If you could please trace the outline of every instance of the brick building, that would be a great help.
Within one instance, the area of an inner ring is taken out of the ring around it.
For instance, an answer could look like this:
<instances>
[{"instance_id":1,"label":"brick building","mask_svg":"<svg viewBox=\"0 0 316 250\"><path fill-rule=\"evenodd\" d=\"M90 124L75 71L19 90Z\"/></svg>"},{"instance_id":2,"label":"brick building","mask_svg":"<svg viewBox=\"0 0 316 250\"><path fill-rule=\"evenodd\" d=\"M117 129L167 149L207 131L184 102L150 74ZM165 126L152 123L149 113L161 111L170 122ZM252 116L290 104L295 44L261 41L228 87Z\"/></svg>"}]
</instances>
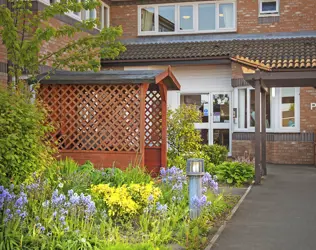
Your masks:
<instances>
[{"instance_id":1,"label":"brick building","mask_svg":"<svg viewBox=\"0 0 316 250\"><path fill-rule=\"evenodd\" d=\"M77 38L91 34L95 34L99 32L99 28L108 27L110 22L110 15L109 0L103 0L98 8L90 11L83 11L76 13L69 13L66 15L61 16L57 16L49 20L50 24L55 27L59 27L63 25L73 25L77 22L79 22L82 20L93 18L98 18L100 21L100 25L93 30L88 30L76 35L73 39L77 39ZM1 41L1 35L0 37L0 84L6 84L7 80L8 80L7 75L8 64L5 47ZM42 46L41 51L44 53L55 51L69 43L70 39L63 37L62 38L49 41ZM56 1L54 0L39 0L35 1L32 1L32 10L35 12L43 10L47 6ZM49 63L48 65L42 65L41 72L47 71L50 67ZM7 4L7 0L0 0L0 5Z\"/></svg>"},{"instance_id":2,"label":"brick building","mask_svg":"<svg viewBox=\"0 0 316 250\"><path fill-rule=\"evenodd\" d=\"M254 155L255 99L255 91L244 79L243 74L244 70L254 70L282 72L283 71L316 71L316 2L312 0L229 0L209 1L177 0L118 1L112 0L110 8L111 18L111 25L122 25L124 33L123 37L127 50L114 61L102 60L103 69L122 69L126 70L147 69L164 69L170 64L182 87L180 91L169 91L168 102L171 108L175 108L182 104L196 104L203 114L202 122L196 125L196 129L200 130L205 144L219 143L227 146L231 155L235 157L247 153ZM300 88L270 88L267 100L267 161L271 163L302 164L315 164L314 134L316 122L316 89L307 87Z\"/></svg>"},{"instance_id":3,"label":"brick building","mask_svg":"<svg viewBox=\"0 0 316 250\"><path fill-rule=\"evenodd\" d=\"M66 23L71 24L87 17L100 15L102 25L122 25L124 33L122 39L128 49L115 60L102 60L103 69L122 69L126 70L147 69L165 69L171 64L174 73L182 86L181 91L168 91L168 102L171 108L175 108L182 104L196 104L203 114L202 122L194 126L201 132L204 143L210 144L217 143L227 146L230 155L235 157L245 153L254 154L255 100L254 90L244 79L243 72L247 70L276 71L316 71L316 0L220 0L216 1L172 0L107 0L101 9L90 13L74 13L54 18L51 22L55 25ZM303 88L271 88L268 95L266 124L267 128L267 160L271 163L304 164L315 164L314 143L316 124L316 88ZM4 48L0 43L0 80L6 80L7 61ZM33 9L40 9L49 4L48 0L33 1ZM57 49L63 40L44 45L43 50ZM84 31L81 35L87 35ZM98 32L96 28L93 32Z\"/></svg>"}]
</instances>

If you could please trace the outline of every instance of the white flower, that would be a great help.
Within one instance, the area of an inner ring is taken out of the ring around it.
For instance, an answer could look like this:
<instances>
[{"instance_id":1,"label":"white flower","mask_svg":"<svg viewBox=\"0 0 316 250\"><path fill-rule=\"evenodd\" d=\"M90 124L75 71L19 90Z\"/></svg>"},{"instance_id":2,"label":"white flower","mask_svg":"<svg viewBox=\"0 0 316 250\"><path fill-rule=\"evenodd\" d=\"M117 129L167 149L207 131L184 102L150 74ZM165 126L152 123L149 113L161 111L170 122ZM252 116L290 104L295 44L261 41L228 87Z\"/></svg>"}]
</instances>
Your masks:
<instances>
[{"instance_id":1,"label":"white flower","mask_svg":"<svg viewBox=\"0 0 316 250\"><path fill-rule=\"evenodd\" d=\"M58 186L59 188L63 188L63 183L59 183Z\"/></svg>"},{"instance_id":2,"label":"white flower","mask_svg":"<svg viewBox=\"0 0 316 250\"><path fill-rule=\"evenodd\" d=\"M81 238L81 242L85 243L86 241L86 239L85 238Z\"/></svg>"}]
</instances>

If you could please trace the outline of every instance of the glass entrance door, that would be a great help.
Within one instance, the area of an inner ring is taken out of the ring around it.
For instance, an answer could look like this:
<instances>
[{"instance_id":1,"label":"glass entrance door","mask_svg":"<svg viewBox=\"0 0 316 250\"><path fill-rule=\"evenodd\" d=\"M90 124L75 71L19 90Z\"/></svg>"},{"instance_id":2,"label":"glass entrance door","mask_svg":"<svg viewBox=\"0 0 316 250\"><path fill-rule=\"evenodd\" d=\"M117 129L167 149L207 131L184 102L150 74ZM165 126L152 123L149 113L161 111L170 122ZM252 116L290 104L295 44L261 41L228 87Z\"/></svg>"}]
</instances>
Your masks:
<instances>
[{"instance_id":1,"label":"glass entrance door","mask_svg":"<svg viewBox=\"0 0 316 250\"><path fill-rule=\"evenodd\" d=\"M195 128L200 131L202 139L204 144L217 144L226 146L230 155L231 149L231 92L211 92L213 93L191 94L180 94L180 104L191 105L195 105L197 110L201 111L202 117L202 123L195 123Z\"/></svg>"},{"instance_id":2,"label":"glass entrance door","mask_svg":"<svg viewBox=\"0 0 316 250\"><path fill-rule=\"evenodd\" d=\"M211 105L210 122L211 128L210 137L211 144L217 144L221 145L226 146L230 154L231 151L231 119L232 121L231 112L231 92L212 92L211 95Z\"/></svg>"},{"instance_id":3,"label":"glass entrance door","mask_svg":"<svg viewBox=\"0 0 316 250\"><path fill-rule=\"evenodd\" d=\"M200 131L203 145L204 144L209 144L210 140L210 135L209 130L210 126L209 119L209 108L210 96L207 92L207 94L181 94L180 99L180 104L190 105L194 105L199 112L201 112L202 119L201 123L195 123L195 128Z\"/></svg>"}]
</instances>

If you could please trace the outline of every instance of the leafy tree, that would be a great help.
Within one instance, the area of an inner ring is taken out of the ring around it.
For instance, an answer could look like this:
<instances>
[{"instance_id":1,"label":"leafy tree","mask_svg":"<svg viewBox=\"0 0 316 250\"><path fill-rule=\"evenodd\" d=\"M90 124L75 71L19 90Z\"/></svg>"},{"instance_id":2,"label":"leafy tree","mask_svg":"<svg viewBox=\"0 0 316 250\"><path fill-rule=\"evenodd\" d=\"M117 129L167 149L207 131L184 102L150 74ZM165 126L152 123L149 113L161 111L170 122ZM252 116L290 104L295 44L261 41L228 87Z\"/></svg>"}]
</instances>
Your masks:
<instances>
[{"instance_id":1,"label":"leafy tree","mask_svg":"<svg viewBox=\"0 0 316 250\"><path fill-rule=\"evenodd\" d=\"M20 78L23 72L27 72L27 74L34 77L38 72L40 66L49 64L52 68L51 72L57 69L68 69L74 71L99 70L100 66L100 57L105 58L115 58L121 52L125 50L124 46L116 40L122 33L121 27L112 27L102 29L99 34L82 36L78 39L74 39L76 35L83 31L92 29L98 24L98 20L94 19L84 20L72 26L64 24L58 27L53 27L49 20L58 15L63 15L71 11L76 12L93 9L100 4L99 0L87 0L78 2L77 0L64 0L58 1L46 7L42 11L34 12L31 11L32 4L32 0L8 0L8 5L0 5L0 33L2 41L6 48L9 62L9 75L13 77L13 87L17 87L24 83ZM50 51L43 51L42 46L53 40L70 41L56 50Z\"/></svg>"},{"instance_id":2,"label":"leafy tree","mask_svg":"<svg viewBox=\"0 0 316 250\"><path fill-rule=\"evenodd\" d=\"M169 110L167 123L168 129L168 142L169 146L168 151L168 165L170 166L174 165L178 167L184 168L186 159L190 157L196 157L200 152L201 154L202 140L199 131L194 128L194 123L201 122L201 116L200 112L196 110L196 106L192 105L181 105L180 107L174 110Z\"/></svg>"},{"instance_id":3,"label":"leafy tree","mask_svg":"<svg viewBox=\"0 0 316 250\"><path fill-rule=\"evenodd\" d=\"M63 15L71 11L76 12L93 9L100 4L99 0L87 0L79 2L75 0L61 0L46 7L43 11L32 12L32 0L8 0L7 5L0 5L0 37L6 49L9 62L9 75L12 79L9 90L0 88L0 183L20 182L28 179L34 171L39 172L48 167L52 162L52 147L46 135L53 129L46 121L46 112L38 101L30 98L32 94L22 78L22 74L26 74L35 80L41 65L48 65L52 67L46 77L56 69L67 69L73 71L100 70L100 58L114 58L126 48L116 40L122 33L122 29L118 27L104 28L98 34L81 36L81 32L93 29L97 24L99 20L84 20L73 25L62 25L58 27L53 27L50 20L57 15ZM45 51L43 47L52 41L62 41L70 41L55 50Z\"/></svg>"}]
</instances>

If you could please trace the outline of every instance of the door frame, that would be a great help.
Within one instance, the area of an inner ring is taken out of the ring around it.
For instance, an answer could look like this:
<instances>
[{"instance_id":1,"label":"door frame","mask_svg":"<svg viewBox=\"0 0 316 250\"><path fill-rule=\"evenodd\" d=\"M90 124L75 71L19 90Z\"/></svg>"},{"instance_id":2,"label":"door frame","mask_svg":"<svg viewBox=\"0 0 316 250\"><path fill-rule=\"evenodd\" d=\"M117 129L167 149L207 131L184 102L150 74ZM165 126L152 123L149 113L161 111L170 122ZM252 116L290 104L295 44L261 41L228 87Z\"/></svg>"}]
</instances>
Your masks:
<instances>
[{"instance_id":1,"label":"door frame","mask_svg":"<svg viewBox=\"0 0 316 250\"><path fill-rule=\"evenodd\" d=\"M181 104L181 95L208 95L208 104L209 102L208 110L209 108L208 115L208 123L194 123L195 129L201 130L199 129L208 129L208 145L213 145L213 129L228 129L229 131L229 143L228 156L232 156L232 135L233 131L232 126L233 122L232 115L233 102L232 98L233 96L233 92L231 91L220 91L216 90L218 91L196 91L192 92L188 91L182 92L178 92L178 108ZM223 126L225 123L218 124L213 122L213 106L211 106L214 94L228 94L229 98L229 115L230 119L228 124L227 122L227 126Z\"/></svg>"},{"instance_id":2,"label":"door frame","mask_svg":"<svg viewBox=\"0 0 316 250\"><path fill-rule=\"evenodd\" d=\"M211 91L213 92L209 92L210 104L213 104L213 96L216 94L227 94L229 98L229 122L227 123L215 123L213 117L213 107L214 106L210 107L211 112L209 112L210 118L209 116L210 129L210 133L209 131L210 137L209 144L212 145L214 141L214 129L228 129L229 131L229 139L228 156L231 156L232 154L232 132L233 134L232 125L232 110L233 102L232 97L233 95L231 91Z\"/></svg>"}]
</instances>

